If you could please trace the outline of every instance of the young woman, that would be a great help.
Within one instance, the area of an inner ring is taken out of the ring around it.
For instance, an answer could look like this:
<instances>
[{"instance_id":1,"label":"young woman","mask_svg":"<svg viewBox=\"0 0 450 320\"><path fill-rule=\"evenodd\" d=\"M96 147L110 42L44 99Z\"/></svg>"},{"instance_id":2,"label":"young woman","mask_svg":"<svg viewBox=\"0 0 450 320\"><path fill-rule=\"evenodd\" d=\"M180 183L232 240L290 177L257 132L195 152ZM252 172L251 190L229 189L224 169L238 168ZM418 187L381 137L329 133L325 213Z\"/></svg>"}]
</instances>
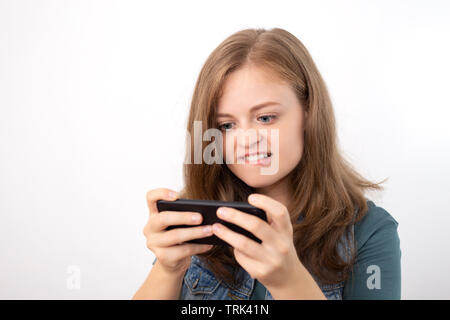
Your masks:
<instances>
[{"instance_id":1,"label":"young woman","mask_svg":"<svg viewBox=\"0 0 450 320\"><path fill-rule=\"evenodd\" d=\"M282 29L248 29L235 33L221 43L209 56L200 73L194 91L187 127L190 137L194 137L194 121L200 121L203 129L217 128L223 134L222 155L236 160L240 155L249 155L242 164L236 161L217 163L185 163L183 169L185 186L179 193L163 188L148 191L147 196L150 215L144 230L148 247L156 256L153 268L145 281L136 293L133 299L400 299L401 253L396 221L389 213L365 197L365 190L382 190L381 184L368 181L356 172L340 153L331 101L325 84L308 51L296 37ZM263 242L259 243L237 233L220 224L165 230L168 225L197 225L201 223L201 215L191 212L157 212L156 201L160 199L172 200L180 198L232 201L245 201L267 212L268 222L230 207L218 216L251 232ZM184 243L189 240L214 235L227 242L230 246L213 246ZM257 140L238 139L240 134L248 129L257 132ZM277 167L274 174L261 174L261 169L275 163ZM193 155L194 141L188 140L187 155ZM278 138L275 142L271 133L276 131Z\"/></svg>"}]
</instances>

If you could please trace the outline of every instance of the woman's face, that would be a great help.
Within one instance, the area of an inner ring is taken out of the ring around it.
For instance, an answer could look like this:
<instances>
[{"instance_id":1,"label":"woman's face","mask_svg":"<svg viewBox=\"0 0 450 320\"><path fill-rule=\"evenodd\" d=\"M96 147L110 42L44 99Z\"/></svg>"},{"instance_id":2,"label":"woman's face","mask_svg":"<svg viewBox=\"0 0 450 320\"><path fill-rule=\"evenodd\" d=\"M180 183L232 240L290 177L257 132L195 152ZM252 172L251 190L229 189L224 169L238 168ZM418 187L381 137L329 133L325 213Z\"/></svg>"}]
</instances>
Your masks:
<instances>
[{"instance_id":1,"label":"woman's face","mask_svg":"<svg viewBox=\"0 0 450 320\"><path fill-rule=\"evenodd\" d=\"M223 93L218 103L216 123L223 135L223 155L228 167L234 174L248 185L254 188L262 188L270 186L287 176L297 165L302 158L304 142L304 123L305 113L292 88L286 83L261 68L248 65L228 75L223 88ZM253 157L237 159L241 156L255 153L260 157L269 153L269 158L260 159ZM263 168L270 169L271 174L261 174ZM253 108L264 103L263 107L257 109ZM275 102L270 104L265 104L267 102Z\"/></svg>"}]
</instances>

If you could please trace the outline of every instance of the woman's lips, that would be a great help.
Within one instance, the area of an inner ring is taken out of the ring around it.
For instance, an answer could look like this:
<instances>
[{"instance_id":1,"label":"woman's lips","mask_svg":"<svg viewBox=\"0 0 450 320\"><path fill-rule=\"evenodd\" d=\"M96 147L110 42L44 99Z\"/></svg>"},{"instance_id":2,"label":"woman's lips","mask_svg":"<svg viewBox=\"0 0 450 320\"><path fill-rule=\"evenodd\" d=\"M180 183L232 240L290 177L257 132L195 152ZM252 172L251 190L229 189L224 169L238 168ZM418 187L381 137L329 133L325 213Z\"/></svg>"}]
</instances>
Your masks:
<instances>
[{"instance_id":1,"label":"woman's lips","mask_svg":"<svg viewBox=\"0 0 450 320\"><path fill-rule=\"evenodd\" d=\"M256 153L250 154L240 158L240 162L241 164L243 160L245 164L252 165L261 165L263 166L270 165L271 161L271 156L273 155L269 152L267 153Z\"/></svg>"}]
</instances>

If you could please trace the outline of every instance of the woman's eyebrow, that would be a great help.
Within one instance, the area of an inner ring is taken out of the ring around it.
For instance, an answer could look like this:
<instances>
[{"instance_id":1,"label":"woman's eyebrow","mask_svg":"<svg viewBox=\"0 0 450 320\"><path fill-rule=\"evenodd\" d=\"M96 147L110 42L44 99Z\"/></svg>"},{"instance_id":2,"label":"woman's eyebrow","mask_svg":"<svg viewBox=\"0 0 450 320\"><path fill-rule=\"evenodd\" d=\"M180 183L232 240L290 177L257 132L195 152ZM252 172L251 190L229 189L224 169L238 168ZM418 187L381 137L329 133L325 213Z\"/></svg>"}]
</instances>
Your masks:
<instances>
[{"instance_id":1,"label":"woman's eyebrow","mask_svg":"<svg viewBox=\"0 0 450 320\"><path fill-rule=\"evenodd\" d=\"M280 105L281 107L281 104L277 102L271 101L266 101L268 102L261 103L254 106L250 109L250 113L252 113L262 108L273 105ZM225 113L219 113L215 116L220 117L225 117L229 116L231 117L232 115Z\"/></svg>"}]
</instances>

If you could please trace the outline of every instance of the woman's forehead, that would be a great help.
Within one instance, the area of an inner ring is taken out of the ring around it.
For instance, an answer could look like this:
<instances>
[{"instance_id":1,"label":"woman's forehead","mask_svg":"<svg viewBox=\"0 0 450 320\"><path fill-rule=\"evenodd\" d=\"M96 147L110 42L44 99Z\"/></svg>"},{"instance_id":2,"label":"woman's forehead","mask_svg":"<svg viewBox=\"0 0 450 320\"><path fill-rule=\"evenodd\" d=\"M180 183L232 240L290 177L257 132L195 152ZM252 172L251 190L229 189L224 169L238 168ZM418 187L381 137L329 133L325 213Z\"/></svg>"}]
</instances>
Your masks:
<instances>
[{"instance_id":1,"label":"woman's forehead","mask_svg":"<svg viewBox=\"0 0 450 320\"><path fill-rule=\"evenodd\" d=\"M230 113L246 111L250 113L254 110L263 107L261 106L270 107L283 106L284 103L288 95L293 93L289 92L290 88L288 85L279 82L275 82L255 77L248 76L247 78L240 79L237 77L229 79L225 86L222 94L218 101L217 110L217 114L230 114Z\"/></svg>"}]
</instances>

